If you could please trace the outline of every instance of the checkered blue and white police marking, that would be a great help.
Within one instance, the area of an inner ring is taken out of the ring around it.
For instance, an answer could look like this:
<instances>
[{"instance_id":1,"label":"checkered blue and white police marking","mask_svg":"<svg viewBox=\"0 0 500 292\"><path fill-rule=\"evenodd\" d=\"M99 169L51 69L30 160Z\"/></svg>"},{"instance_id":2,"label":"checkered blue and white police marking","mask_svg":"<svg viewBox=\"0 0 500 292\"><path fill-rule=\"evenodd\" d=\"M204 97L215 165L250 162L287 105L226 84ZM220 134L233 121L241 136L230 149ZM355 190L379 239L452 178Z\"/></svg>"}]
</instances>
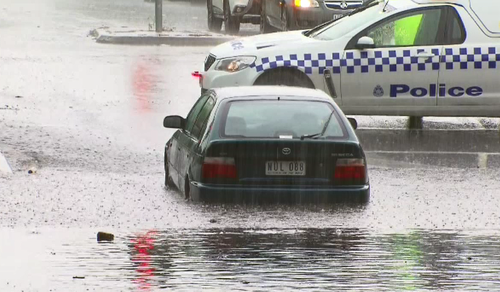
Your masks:
<instances>
[{"instance_id":1,"label":"checkered blue and white police marking","mask_svg":"<svg viewBox=\"0 0 500 292\"><path fill-rule=\"evenodd\" d=\"M342 53L337 52L331 53L319 53L315 54L307 53L299 54L279 55L272 57L262 57L250 66L258 72L280 67L297 67L307 74L323 74L325 69L331 69L332 74L341 74L342 68L346 68L345 73L350 74L361 73L409 72L444 69L449 70L488 69L500 69L500 47L458 47L456 48L445 48L442 54L438 48L430 49L433 54L440 58L419 58L414 55L424 51L423 49L389 50L362 51L358 53L350 52L345 53L345 57L341 57ZM397 93L412 92L406 85L399 85L391 90L391 97L395 97ZM428 92L432 97L436 94L442 95L444 88L431 85ZM466 94L473 96L480 95L475 87ZM381 88L377 87L374 91L374 96L383 96ZM450 95L459 97L461 93L454 89ZM415 92L417 97L422 96L422 92Z\"/></svg>"},{"instance_id":2,"label":"checkered blue and white police marking","mask_svg":"<svg viewBox=\"0 0 500 292\"><path fill-rule=\"evenodd\" d=\"M479 47L471 47L467 48L445 48L443 54L440 54L439 49L432 49L431 52L439 57L437 62L431 58L426 60L410 55L424 51L423 49L409 50L403 50L365 51L360 52L359 57L355 57L353 52L347 52L344 58L340 57L342 53L319 53L314 55L309 53L299 54L279 55L272 57L263 57L250 66L258 72L279 67L293 67L302 68L306 74L313 74L314 69L321 74L324 70L332 68L332 74L340 74L342 66L347 68L346 72L350 74L355 73L417 71L423 71L428 69L439 70L442 63L445 69L449 70L460 69L496 69L500 67L500 48L492 47L483 48Z\"/></svg>"}]
</instances>

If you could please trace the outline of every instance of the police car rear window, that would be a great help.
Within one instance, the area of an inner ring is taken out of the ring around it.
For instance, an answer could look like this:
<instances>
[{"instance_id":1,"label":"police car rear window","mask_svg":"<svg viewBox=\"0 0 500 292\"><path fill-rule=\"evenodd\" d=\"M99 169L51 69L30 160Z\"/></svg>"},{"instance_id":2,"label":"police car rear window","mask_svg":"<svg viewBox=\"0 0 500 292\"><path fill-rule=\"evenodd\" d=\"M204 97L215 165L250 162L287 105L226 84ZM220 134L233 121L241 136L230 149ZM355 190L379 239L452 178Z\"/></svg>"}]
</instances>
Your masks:
<instances>
[{"instance_id":1,"label":"police car rear window","mask_svg":"<svg viewBox=\"0 0 500 292\"><path fill-rule=\"evenodd\" d=\"M336 112L332 115L333 107L327 102L309 101L275 100L251 100L249 101L234 101L227 104L227 115L223 124L222 136L231 137L264 138L278 138L282 137L295 138L299 138L303 135L308 135L321 133L327 120L332 116L327 127L324 136L330 138L343 138L347 137L345 127L340 120Z\"/></svg>"}]
</instances>

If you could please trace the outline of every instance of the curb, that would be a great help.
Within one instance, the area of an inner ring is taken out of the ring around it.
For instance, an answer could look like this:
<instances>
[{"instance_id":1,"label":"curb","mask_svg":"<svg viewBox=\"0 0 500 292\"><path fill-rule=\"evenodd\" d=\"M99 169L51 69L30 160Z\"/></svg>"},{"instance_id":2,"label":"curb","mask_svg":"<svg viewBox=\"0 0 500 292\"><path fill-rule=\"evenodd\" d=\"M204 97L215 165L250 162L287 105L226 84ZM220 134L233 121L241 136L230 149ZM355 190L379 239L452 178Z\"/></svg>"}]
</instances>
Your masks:
<instances>
[{"instance_id":1,"label":"curb","mask_svg":"<svg viewBox=\"0 0 500 292\"><path fill-rule=\"evenodd\" d=\"M357 129L356 133L367 156L368 164L373 165L404 167L409 166L465 168L476 168L480 169L495 168L500 168L500 132L496 130L428 130L386 129Z\"/></svg>"},{"instance_id":2,"label":"curb","mask_svg":"<svg viewBox=\"0 0 500 292\"><path fill-rule=\"evenodd\" d=\"M94 30L90 33L95 37L95 42L102 44L130 45L145 46L169 45L172 46L214 46L236 39L236 36L213 35L203 34L204 35L196 34L168 33L160 34L152 32L139 32L135 33L119 32L115 33L107 31Z\"/></svg>"},{"instance_id":3,"label":"curb","mask_svg":"<svg viewBox=\"0 0 500 292\"><path fill-rule=\"evenodd\" d=\"M393 152L433 152L438 153L442 151L446 153L500 153L500 132L496 130L417 130L393 129L357 129L356 134L365 151L371 151L378 152L382 151Z\"/></svg>"},{"instance_id":4,"label":"curb","mask_svg":"<svg viewBox=\"0 0 500 292\"><path fill-rule=\"evenodd\" d=\"M390 166L412 166L419 165L423 167L445 167L465 169L469 168L480 169L496 169L500 168L500 153L465 153L443 152L412 152L390 151L366 151L368 165L379 166L387 165Z\"/></svg>"},{"instance_id":5,"label":"curb","mask_svg":"<svg viewBox=\"0 0 500 292\"><path fill-rule=\"evenodd\" d=\"M11 168L7 160L4 155L0 152L0 173L6 173L11 174L13 173Z\"/></svg>"}]
</instances>

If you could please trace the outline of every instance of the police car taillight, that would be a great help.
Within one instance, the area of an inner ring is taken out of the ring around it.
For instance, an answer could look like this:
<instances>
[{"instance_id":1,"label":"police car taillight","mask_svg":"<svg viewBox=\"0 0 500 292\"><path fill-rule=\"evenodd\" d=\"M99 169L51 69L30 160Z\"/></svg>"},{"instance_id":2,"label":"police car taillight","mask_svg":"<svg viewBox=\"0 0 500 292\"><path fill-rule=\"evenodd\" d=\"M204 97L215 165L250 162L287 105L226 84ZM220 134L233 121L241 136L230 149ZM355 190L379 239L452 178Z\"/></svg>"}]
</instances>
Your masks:
<instances>
[{"instance_id":1,"label":"police car taillight","mask_svg":"<svg viewBox=\"0 0 500 292\"><path fill-rule=\"evenodd\" d=\"M208 179L237 179L237 171L234 158L230 157L205 157L202 169L202 174L203 178Z\"/></svg>"},{"instance_id":2,"label":"police car taillight","mask_svg":"<svg viewBox=\"0 0 500 292\"><path fill-rule=\"evenodd\" d=\"M366 184L367 180L367 171L365 161L364 159L354 159L337 159L334 175L334 180L335 184L346 185L351 185Z\"/></svg>"}]
</instances>

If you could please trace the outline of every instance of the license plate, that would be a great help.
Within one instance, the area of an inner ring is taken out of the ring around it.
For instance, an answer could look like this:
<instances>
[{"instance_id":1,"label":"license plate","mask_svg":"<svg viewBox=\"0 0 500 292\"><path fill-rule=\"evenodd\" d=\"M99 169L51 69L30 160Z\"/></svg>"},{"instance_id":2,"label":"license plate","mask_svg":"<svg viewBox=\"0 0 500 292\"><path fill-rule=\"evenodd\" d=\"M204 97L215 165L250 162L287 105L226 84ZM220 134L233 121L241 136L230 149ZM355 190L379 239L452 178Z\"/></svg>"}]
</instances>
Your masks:
<instances>
[{"instance_id":1,"label":"license plate","mask_svg":"<svg viewBox=\"0 0 500 292\"><path fill-rule=\"evenodd\" d=\"M340 18L344 16L344 14L334 14L333 16L333 20L339 19Z\"/></svg>"},{"instance_id":2,"label":"license plate","mask_svg":"<svg viewBox=\"0 0 500 292\"><path fill-rule=\"evenodd\" d=\"M306 169L306 163L303 161L267 161L265 167L265 171L266 175L273 176L304 176Z\"/></svg>"}]
</instances>

